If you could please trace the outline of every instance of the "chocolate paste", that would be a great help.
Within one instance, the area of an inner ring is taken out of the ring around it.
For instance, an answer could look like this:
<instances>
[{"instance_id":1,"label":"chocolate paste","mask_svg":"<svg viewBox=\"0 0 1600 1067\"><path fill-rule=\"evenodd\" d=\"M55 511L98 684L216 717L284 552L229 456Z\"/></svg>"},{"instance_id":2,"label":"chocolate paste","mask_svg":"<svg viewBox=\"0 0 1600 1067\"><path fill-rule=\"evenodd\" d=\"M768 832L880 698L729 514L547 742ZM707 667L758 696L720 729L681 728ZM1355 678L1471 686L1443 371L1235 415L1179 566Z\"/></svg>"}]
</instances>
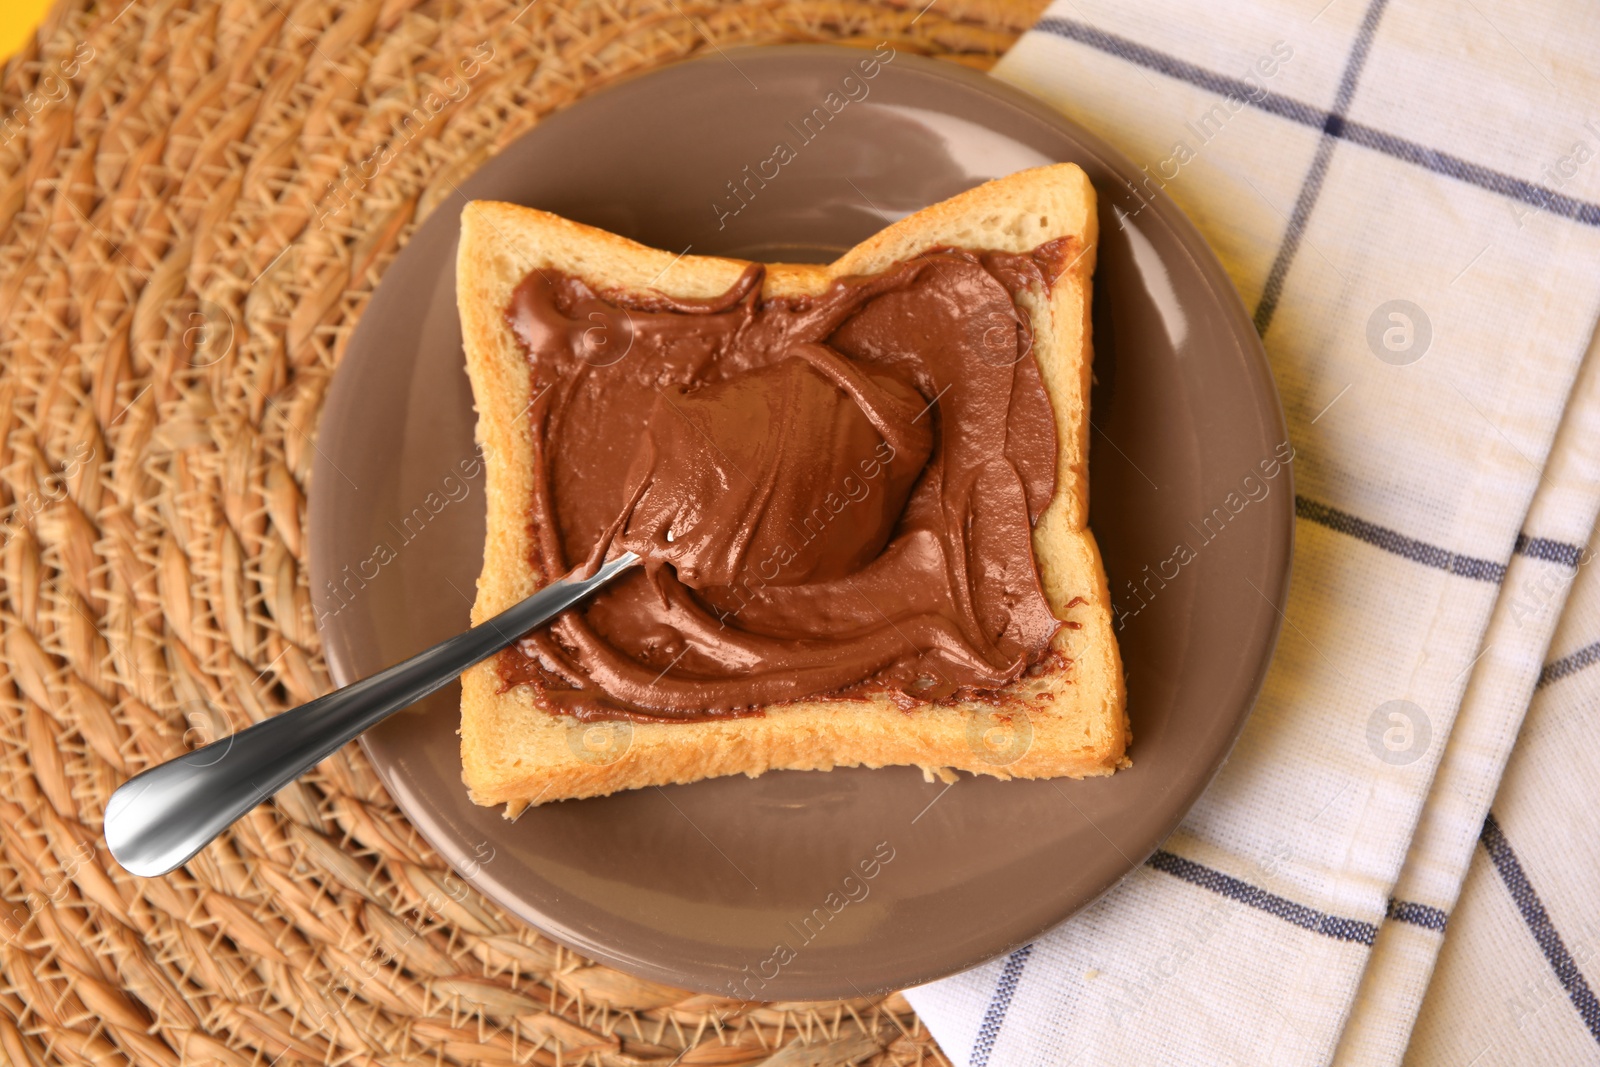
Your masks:
<instances>
[{"instance_id":1,"label":"chocolate paste","mask_svg":"<svg viewBox=\"0 0 1600 1067\"><path fill-rule=\"evenodd\" d=\"M648 561L501 655L502 683L537 685L546 705L584 719L703 720L790 700L887 692L905 708L1001 688L1044 657L1058 626L1040 587L1030 531L1054 493L1057 444L1053 414L1032 351L1030 321L1016 299L1045 290L1069 249L1053 241L1029 255L939 249L872 276L841 279L816 297L762 297L763 267L753 264L729 291L708 301L595 291L577 277L537 270L521 282L506 313L531 365L534 490L529 512L536 566L547 576L628 548Z\"/></svg>"}]
</instances>

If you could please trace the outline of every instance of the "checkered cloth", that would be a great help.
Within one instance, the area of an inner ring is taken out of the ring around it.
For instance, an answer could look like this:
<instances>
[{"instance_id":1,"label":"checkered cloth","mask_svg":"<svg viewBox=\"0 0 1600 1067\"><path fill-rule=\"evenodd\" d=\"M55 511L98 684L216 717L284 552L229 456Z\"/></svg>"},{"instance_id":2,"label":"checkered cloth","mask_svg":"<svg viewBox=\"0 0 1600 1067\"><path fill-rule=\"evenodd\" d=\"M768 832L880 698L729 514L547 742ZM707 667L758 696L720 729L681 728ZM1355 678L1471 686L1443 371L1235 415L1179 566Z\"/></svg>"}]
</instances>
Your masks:
<instances>
[{"instance_id":1,"label":"checkered cloth","mask_svg":"<svg viewBox=\"0 0 1600 1067\"><path fill-rule=\"evenodd\" d=\"M1600 568L1586 567L1600 501L1600 352L1593 352L1600 288L1600 8L1507 0L1247 0L1220 8L1161 0L1134 5L1060 0L995 69L1117 145L1156 178L1205 233L1250 307L1271 359L1296 449L1297 552L1287 622L1262 697L1230 761L1166 846L1108 896L1040 940L986 966L907 994L953 1061L964 1065L1397 1063L1600 1062L1600 920L1600 733L1594 721L1600 662Z\"/></svg>"}]
</instances>

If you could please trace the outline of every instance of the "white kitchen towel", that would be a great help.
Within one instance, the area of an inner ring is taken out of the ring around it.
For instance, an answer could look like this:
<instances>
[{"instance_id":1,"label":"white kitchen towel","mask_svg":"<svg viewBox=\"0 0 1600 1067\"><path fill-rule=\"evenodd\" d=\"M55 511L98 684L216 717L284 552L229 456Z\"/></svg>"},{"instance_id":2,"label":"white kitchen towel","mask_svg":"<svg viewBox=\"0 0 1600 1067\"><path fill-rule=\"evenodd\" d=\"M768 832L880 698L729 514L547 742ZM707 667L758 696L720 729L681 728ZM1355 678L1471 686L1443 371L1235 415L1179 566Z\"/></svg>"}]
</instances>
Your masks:
<instances>
[{"instance_id":1,"label":"white kitchen towel","mask_svg":"<svg viewBox=\"0 0 1600 1067\"><path fill-rule=\"evenodd\" d=\"M1591 345L1524 529L1529 532L1508 568L1496 608L1393 897L1390 918L1380 929L1352 1016L1341 1039L1336 1062L1355 1066L1398 1063L1405 1051L1461 889L1530 700L1549 676L1541 673L1559 618L1568 635L1576 623L1562 614L1579 569L1593 561L1589 551L1575 548L1591 537L1600 504L1600 340ZM1590 885L1600 878L1600 869L1573 867L1566 877ZM1492 1014L1508 1035L1515 1033L1510 1016ZM1600 1062L1600 1042L1589 1048L1590 1059ZM1486 1055L1479 1067L1502 1061ZM1462 1062L1446 1058L1415 1062ZM1600 788L1588 792L1600 801Z\"/></svg>"},{"instance_id":2,"label":"white kitchen towel","mask_svg":"<svg viewBox=\"0 0 1600 1067\"><path fill-rule=\"evenodd\" d=\"M1594 567L1591 543L1510 763L1481 835L1411 1042L1407 1063L1534 1066L1600 1063L1600 834L1596 828L1596 801L1600 794L1600 736L1595 709L1600 708L1600 568Z\"/></svg>"},{"instance_id":3,"label":"white kitchen towel","mask_svg":"<svg viewBox=\"0 0 1600 1067\"><path fill-rule=\"evenodd\" d=\"M1186 7L1167 0L1133 6L1062 0L1004 57L995 74L1038 95L1120 147L1198 223L1251 307L1272 361L1296 450L1297 553L1286 625L1262 697L1230 761L1171 841L1107 897L1035 943L975 971L909 992L910 999L957 1064L1324 1063L1334 1058L1383 927L1446 925L1445 906L1394 895L1470 681L1483 688L1484 745L1523 715L1514 691L1530 689L1550 630L1530 624L1502 653L1487 644L1497 601L1539 576L1523 562L1578 561L1585 533L1525 526L1537 494L1557 493L1592 517L1595 486L1558 485L1546 467L1600 308L1600 10L1551 4L1353 0ZM1448 904L1449 847L1422 859L1416 885ZM1406 1042L1406 1019L1375 1027L1373 1062L1394 1062ZM1434 947L1396 954L1416 983L1426 983ZM1492 751L1468 788L1488 789L1497 771Z\"/></svg>"}]
</instances>

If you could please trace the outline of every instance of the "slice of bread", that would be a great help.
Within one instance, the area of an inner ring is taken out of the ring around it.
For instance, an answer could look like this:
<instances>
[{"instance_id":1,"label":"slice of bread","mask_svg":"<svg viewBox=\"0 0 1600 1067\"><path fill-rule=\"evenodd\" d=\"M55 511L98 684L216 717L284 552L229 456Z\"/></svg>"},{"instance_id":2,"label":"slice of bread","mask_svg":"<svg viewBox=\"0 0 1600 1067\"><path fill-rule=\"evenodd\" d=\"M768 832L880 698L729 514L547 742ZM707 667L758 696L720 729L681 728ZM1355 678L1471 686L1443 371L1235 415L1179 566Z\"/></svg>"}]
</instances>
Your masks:
<instances>
[{"instance_id":1,"label":"slice of bread","mask_svg":"<svg viewBox=\"0 0 1600 1067\"><path fill-rule=\"evenodd\" d=\"M1124 684L1102 561L1086 521L1091 277L1098 238L1094 189L1078 166L1063 164L1031 169L983 185L897 221L829 265L769 265L764 295L818 294L841 276L877 273L937 246L1025 253L1058 238L1068 245L1064 268L1046 292L1017 298L1032 320L1035 356L1058 423L1057 491L1031 535L1043 589L1054 614L1067 623L1054 638L1048 669L1023 675L993 701L932 705L904 712L887 698L800 701L768 708L759 716L681 723L584 723L542 708L531 685L504 689L493 658L463 674L461 738L464 780L475 803L517 813L526 805L738 773L754 776L770 770L913 765L949 780L952 768L1007 778L1103 776L1128 763ZM472 202L464 208L457 271L459 309L486 470L488 513L484 561L472 617L475 624L516 603L556 576L538 573L527 516L533 486L529 365L504 316L514 287L536 267L580 277L593 288L700 298L721 295L742 275L746 262L663 252L541 211L498 202Z\"/></svg>"}]
</instances>

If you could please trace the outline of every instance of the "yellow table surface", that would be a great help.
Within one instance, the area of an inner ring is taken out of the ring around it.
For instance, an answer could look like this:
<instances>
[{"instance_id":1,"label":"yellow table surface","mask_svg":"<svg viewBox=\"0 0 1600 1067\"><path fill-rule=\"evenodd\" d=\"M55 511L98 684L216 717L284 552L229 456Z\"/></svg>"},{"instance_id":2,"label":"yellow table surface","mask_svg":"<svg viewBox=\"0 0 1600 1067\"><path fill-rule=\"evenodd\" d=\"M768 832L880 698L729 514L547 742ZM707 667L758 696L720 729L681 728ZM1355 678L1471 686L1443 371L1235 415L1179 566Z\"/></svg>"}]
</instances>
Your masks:
<instances>
[{"instance_id":1,"label":"yellow table surface","mask_svg":"<svg viewBox=\"0 0 1600 1067\"><path fill-rule=\"evenodd\" d=\"M0 4L0 62L21 48L31 35L49 6L50 0L3 0Z\"/></svg>"}]
</instances>

